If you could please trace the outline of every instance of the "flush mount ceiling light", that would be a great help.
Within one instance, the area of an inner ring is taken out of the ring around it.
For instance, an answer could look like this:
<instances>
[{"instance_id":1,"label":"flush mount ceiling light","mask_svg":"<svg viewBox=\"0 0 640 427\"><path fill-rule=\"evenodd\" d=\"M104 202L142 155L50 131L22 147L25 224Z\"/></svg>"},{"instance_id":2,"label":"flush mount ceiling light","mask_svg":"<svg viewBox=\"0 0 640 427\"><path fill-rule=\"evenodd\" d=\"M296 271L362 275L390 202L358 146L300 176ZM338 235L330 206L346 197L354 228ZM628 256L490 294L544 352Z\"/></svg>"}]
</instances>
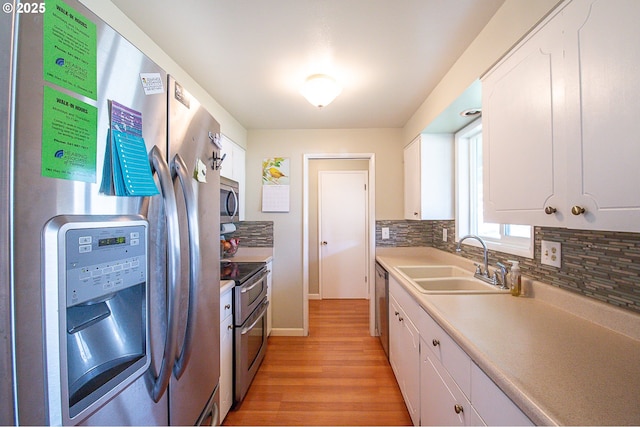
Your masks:
<instances>
[{"instance_id":1,"label":"flush mount ceiling light","mask_svg":"<svg viewBox=\"0 0 640 427\"><path fill-rule=\"evenodd\" d=\"M335 79L327 75L321 74L315 74L308 77L300 91L303 96L313 105L322 108L330 103L341 93L342 89L338 84Z\"/></svg>"}]
</instances>

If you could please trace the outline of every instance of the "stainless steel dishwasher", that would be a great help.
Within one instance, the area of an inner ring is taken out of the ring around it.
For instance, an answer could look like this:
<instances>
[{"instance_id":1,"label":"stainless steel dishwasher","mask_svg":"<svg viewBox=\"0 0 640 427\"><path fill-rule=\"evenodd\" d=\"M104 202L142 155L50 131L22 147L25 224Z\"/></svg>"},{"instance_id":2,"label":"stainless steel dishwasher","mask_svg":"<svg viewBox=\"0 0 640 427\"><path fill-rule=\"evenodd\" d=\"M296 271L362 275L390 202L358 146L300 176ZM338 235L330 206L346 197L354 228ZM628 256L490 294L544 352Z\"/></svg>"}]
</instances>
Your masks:
<instances>
[{"instance_id":1,"label":"stainless steel dishwasher","mask_svg":"<svg viewBox=\"0 0 640 427\"><path fill-rule=\"evenodd\" d=\"M376 331L379 336L381 344L388 359L389 353L389 331L388 308L389 284L388 273L383 266L376 262L375 294L376 300Z\"/></svg>"}]
</instances>

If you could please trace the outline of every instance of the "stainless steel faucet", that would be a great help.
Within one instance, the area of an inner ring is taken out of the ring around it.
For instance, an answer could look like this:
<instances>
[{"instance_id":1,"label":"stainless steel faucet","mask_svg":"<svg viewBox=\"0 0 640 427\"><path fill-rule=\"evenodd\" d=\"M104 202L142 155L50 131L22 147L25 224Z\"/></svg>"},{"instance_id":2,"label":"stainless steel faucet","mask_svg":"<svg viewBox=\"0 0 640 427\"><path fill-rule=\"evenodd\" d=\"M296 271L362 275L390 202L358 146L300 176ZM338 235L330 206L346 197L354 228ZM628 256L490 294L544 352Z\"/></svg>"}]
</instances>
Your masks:
<instances>
[{"instance_id":1,"label":"stainless steel faucet","mask_svg":"<svg viewBox=\"0 0 640 427\"><path fill-rule=\"evenodd\" d=\"M479 267L474 276L488 283L496 284L496 279L495 274L493 278L489 277L488 254L488 250L486 245L482 238L476 235L466 235L459 240L456 248L456 252L461 252L461 245L464 240L471 238L476 240L482 245L484 252L484 272Z\"/></svg>"}]
</instances>

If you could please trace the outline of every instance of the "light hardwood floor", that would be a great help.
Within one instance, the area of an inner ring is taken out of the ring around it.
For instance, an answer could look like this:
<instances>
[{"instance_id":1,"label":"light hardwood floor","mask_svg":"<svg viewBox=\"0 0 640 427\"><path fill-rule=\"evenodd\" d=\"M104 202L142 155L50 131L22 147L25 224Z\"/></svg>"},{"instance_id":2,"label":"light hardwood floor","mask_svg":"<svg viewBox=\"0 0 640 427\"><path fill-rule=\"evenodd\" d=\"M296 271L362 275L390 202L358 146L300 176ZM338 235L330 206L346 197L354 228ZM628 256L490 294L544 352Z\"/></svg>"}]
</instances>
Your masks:
<instances>
[{"instance_id":1,"label":"light hardwood floor","mask_svg":"<svg viewBox=\"0 0 640 427\"><path fill-rule=\"evenodd\" d=\"M308 337L270 337L267 354L240 408L229 413L223 425L404 425L411 425L411 421L392 371L377 337L370 337L368 329L368 300L310 300L309 305L310 333Z\"/></svg>"}]
</instances>

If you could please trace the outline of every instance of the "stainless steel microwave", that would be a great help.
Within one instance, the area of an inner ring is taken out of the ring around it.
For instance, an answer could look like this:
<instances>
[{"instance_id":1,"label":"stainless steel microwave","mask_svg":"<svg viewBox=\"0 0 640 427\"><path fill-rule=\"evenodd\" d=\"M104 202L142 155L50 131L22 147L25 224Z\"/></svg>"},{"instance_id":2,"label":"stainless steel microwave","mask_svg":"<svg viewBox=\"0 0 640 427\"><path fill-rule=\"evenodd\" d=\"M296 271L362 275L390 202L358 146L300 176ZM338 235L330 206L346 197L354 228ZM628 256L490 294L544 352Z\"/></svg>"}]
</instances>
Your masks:
<instances>
[{"instance_id":1,"label":"stainless steel microwave","mask_svg":"<svg viewBox=\"0 0 640 427\"><path fill-rule=\"evenodd\" d=\"M239 186L238 182L229 179L221 176L220 181L220 224L224 223L239 222Z\"/></svg>"}]
</instances>

